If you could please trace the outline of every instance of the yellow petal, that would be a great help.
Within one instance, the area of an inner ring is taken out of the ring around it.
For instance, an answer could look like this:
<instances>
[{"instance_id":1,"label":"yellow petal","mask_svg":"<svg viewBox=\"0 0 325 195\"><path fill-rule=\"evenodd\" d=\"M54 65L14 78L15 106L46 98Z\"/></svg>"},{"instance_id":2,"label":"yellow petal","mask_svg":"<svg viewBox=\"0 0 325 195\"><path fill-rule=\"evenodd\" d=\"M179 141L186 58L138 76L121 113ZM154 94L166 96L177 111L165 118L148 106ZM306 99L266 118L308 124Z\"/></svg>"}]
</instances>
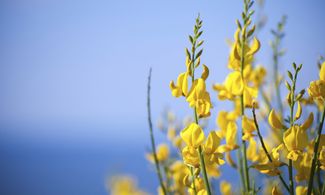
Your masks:
<instances>
[{"instance_id":1,"label":"yellow petal","mask_svg":"<svg viewBox=\"0 0 325 195\"><path fill-rule=\"evenodd\" d=\"M307 193L308 188L305 186L297 186L296 189L296 195L306 195Z\"/></svg>"},{"instance_id":2,"label":"yellow petal","mask_svg":"<svg viewBox=\"0 0 325 195\"><path fill-rule=\"evenodd\" d=\"M207 154L211 154L216 152L220 143L220 137L215 133L217 132L214 131L210 132L208 136L204 146L205 152Z\"/></svg>"},{"instance_id":3,"label":"yellow petal","mask_svg":"<svg viewBox=\"0 0 325 195\"><path fill-rule=\"evenodd\" d=\"M231 195L232 193L232 189L231 184L225 181L221 181L220 184L220 189L221 195Z\"/></svg>"},{"instance_id":4,"label":"yellow petal","mask_svg":"<svg viewBox=\"0 0 325 195\"><path fill-rule=\"evenodd\" d=\"M203 64L203 72L201 76L202 79L205 80L206 80L209 75L209 70L207 66Z\"/></svg>"},{"instance_id":5,"label":"yellow petal","mask_svg":"<svg viewBox=\"0 0 325 195\"><path fill-rule=\"evenodd\" d=\"M237 131L237 127L236 123L231 121L231 122L228 123L226 137L226 141L227 145L236 145Z\"/></svg>"},{"instance_id":6,"label":"yellow petal","mask_svg":"<svg viewBox=\"0 0 325 195\"><path fill-rule=\"evenodd\" d=\"M298 100L297 105L297 110L295 115L295 119L298 120L301 116L302 112L302 108L300 103Z\"/></svg>"},{"instance_id":7,"label":"yellow petal","mask_svg":"<svg viewBox=\"0 0 325 195\"><path fill-rule=\"evenodd\" d=\"M205 138L204 133L201 127L195 123L193 123L191 124L183 130L182 130L180 134L182 139L183 139L186 144L191 147L197 148L203 143Z\"/></svg>"},{"instance_id":8,"label":"yellow petal","mask_svg":"<svg viewBox=\"0 0 325 195\"><path fill-rule=\"evenodd\" d=\"M259 154L257 154L257 144L256 142L252 137L249 141L249 145L247 149L247 158L253 162L257 161L259 158Z\"/></svg>"},{"instance_id":9,"label":"yellow petal","mask_svg":"<svg viewBox=\"0 0 325 195\"><path fill-rule=\"evenodd\" d=\"M296 160L298 156L305 148L308 144L308 136L305 130L300 127L301 126L295 125L286 130L285 133L283 135L283 140L287 149L289 150L289 153L287 157L289 159Z\"/></svg>"},{"instance_id":10,"label":"yellow petal","mask_svg":"<svg viewBox=\"0 0 325 195\"><path fill-rule=\"evenodd\" d=\"M182 91L176 86L175 85L173 81L171 81L170 84L170 88L172 92L172 95L175 97L180 97L182 95Z\"/></svg>"},{"instance_id":11,"label":"yellow petal","mask_svg":"<svg viewBox=\"0 0 325 195\"><path fill-rule=\"evenodd\" d=\"M272 189L272 195L282 195L281 191L279 191L279 190L275 185Z\"/></svg>"},{"instance_id":12,"label":"yellow petal","mask_svg":"<svg viewBox=\"0 0 325 195\"><path fill-rule=\"evenodd\" d=\"M235 71L231 73L230 73L226 79L225 84L225 86L228 91L234 95L242 95L244 87L244 83L242 77L241 78L241 73L239 71Z\"/></svg>"},{"instance_id":13,"label":"yellow petal","mask_svg":"<svg viewBox=\"0 0 325 195\"><path fill-rule=\"evenodd\" d=\"M188 92L188 73L186 72L182 73L181 73L178 78L177 80L177 84L181 89L184 96L186 96Z\"/></svg>"},{"instance_id":14,"label":"yellow petal","mask_svg":"<svg viewBox=\"0 0 325 195\"><path fill-rule=\"evenodd\" d=\"M272 109L269 115L268 120L268 121L272 128L277 129L282 129L283 127L283 126L278 117L273 109Z\"/></svg>"},{"instance_id":15,"label":"yellow petal","mask_svg":"<svg viewBox=\"0 0 325 195\"><path fill-rule=\"evenodd\" d=\"M166 144L162 144L158 146L157 149L157 157L158 161L164 161L168 159L169 155L169 149L167 145Z\"/></svg>"},{"instance_id":16,"label":"yellow petal","mask_svg":"<svg viewBox=\"0 0 325 195\"><path fill-rule=\"evenodd\" d=\"M249 55L247 56L255 54L260 48L260 44L259 40L255 37L254 37L252 45L249 51L246 55Z\"/></svg>"},{"instance_id":17,"label":"yellow petal","mask_svg":"<svg viewBox=\"0 0 325 195\"><path fill-rule=\"evenodd\" d=\"M319 71L319 76L320 80L321 80L325 81L325 61L324 61L321 66L320 73Z\"/></svg>"}]
</instances>

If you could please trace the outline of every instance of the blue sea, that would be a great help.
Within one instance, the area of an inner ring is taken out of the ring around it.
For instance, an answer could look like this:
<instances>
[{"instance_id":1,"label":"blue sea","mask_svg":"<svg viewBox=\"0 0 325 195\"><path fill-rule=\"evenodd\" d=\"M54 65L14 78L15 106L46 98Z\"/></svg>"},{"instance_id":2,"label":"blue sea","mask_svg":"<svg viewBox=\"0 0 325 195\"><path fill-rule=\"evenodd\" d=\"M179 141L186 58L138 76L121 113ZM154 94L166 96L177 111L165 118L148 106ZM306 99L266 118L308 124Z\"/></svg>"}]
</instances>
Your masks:
<instances>
[{"instance_id":1,"label":"blue sea","mask_svg":"<svg viewBox=\"0 0 325 195\"><path fill-rule=\"evenodd\" d=\"M154 168L145 158L145 153L149 151L150 141L146 135L142 140L134 141L123 141L115 140L108 134L103 135L102 138L81 137L77 135L75 139L70 138L58 137L49 138L47 134L36 136L27 136L14 133L10 133L10 131L2 130L0 140L0 194L7 195L94 195L109 194L106 187L107 180L110 176L122 174L131 176L137 179L139 187L152 194L156 194L158 183L157 176L155 175ZM223 177L231 182L237 182L237 176L235 171L226 168ZM218 184L219 180L215 180L214 188L218 188ZM16 130L12 132L20 132Z\"/></svg>"}]
</instances>

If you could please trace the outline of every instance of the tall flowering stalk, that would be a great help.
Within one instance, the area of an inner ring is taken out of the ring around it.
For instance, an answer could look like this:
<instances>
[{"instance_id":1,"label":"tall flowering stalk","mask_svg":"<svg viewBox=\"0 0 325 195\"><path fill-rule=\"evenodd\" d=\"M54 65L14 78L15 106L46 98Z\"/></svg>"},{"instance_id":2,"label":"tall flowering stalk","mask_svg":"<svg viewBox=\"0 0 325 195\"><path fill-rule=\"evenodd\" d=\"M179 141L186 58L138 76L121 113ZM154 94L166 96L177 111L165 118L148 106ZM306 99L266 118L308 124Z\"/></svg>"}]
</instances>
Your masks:
<instances>
[{"instance_id":1,"label":"tall flowering stalk","mask_svg":"<svg viewBox=\"0 0 325 195\"><path fill-rule=\"evenodd\" d=\"M325 170L325 136L322 131L325 115L325 62L321 63L318 80L311 82L308 88L309 97L304 97L305 89L296 92L298 76L302 70L302 65L292 64L293 70L287 72L288 79L284 83L289 92L286 98L281 97L279 88L281 84L278 72L279 59L284 53L280 48L285 18L278 24L277 30L272 32L276 39L272 43L273 66L276 80L271 83L276 98L272 99L264 93L264 87L268 84L265 79L267 75L266 69L256 63L255 56L261 46L260 42L254 35L256 28L251 19L254 13L252 9L253 1L249 0L243 0L244 4L241 21L237 20L237 29L234 35L227 66L230 71L222 84L216 84L212 86L217 93L218 99L222 101L226 100L232 103L233 109L228 111L219 109L216 120L218 130L211 130L205 133L206 127L205 122L210 116L213 107L206 83L209 73L209 68L201 62L203 40L201 40L202 30L202 21L198 15L196 19L193 34L188 37L192 47L186 49L185 71L179 74L176 82L170 81L170 89L173 96L177 98L183 97L193 111L191 119L185 119L181 126L173 114L168 114L166 124L160 124L160 128L166 135L179 154L175 156L169 149L169 144L163 143L156 148L151 120L150 99L150 86L151 70L149 75L148 86L148 117L152 151L147 157L155 166L160 184L158 191L159 195L173 194L186 195L218 194L212 186L213 179L221 176L221 165L226 162L233 168L237 170L241 180L241 185L237 192L230 183L224 180L220 181L220 193L224 195L239 194L259 194L263 188L265 194L277 195L282 194L282 190L291 195L318 194L325 194L325 181L321 178ZM322 116L317 118L318 123L314 124L314 113L305 114L309 105L316 107ZM259 126L257 117L262 117L271 129L267 135L263 135L264 126ZM263 174L268 183L261 187L260 177L258 173ZM258 91L261 91L266 104L259 103ZM233 152L237 152L237 163L233 159ZM252 113L244 112L248 109L252 109ZM271 107L277 102L276 110ZM314 184L314 176L317 182L317 188ZM260 116L255 115L258 108ZM289 171L284 171L285 167Z\"/></svg>"},{"instance_id":2,"label":"tall flowering stalk","mask_svg":"<svg viewBox=\"0 0 325 195\"><path fill-rule=\"evenodd\" d=\"M260 43L258 39L253 36L255 29L255 25L251 26L252 21L251 16L255 13L251 9L253 5L253 2L249 0L244 0L244 10L242 13L242 22L237 21L237 30L235 34L235 39L232 45L231 53L229 59L228 68L232 71L225 80L224 85L217 84L213 87L219 92L219 99L224 100L229 100L233 101L235 105L236 115L235 119L239 117L241 118L242 129L242 135L240 138L242 142L241 147L241 153L238 161L240 173L242 176L244 191L246 193L250 193L252 189L250 184L250 180L247 155L247 147L246 143L253 139L253 132L255 130L252 119L245 116L245 108L252 107L253 100L257 98L258 93L258 89L263 80L263 74L255 76L264 71L264 69L260 67L253 68L252 63L254 59L254 54L256 54L260 47Z\"/></svg>"},{"instance_id":3,"label":"tall flowering stalk","mask_svg":"<svg viewBox=\"0 0 325 195\"><path fill-rule=\"evenodd\" d=\"M202 171L203 179L205 185L205 189L199 190L196 188L195 179L193 179L195 192L211 194L211 190L207 172L207 168L213 166L222 164L224 162L220 159L223 155L216 150L221 140L215 132L210 132L208 137L206 139L203 131L199 123L199 119L210 116L210 109L212 108L212 104L210 100L210 96L206 89L205 81L208 77L209 73L209 69L206 65L202 64L200 59L203 51L203 49L198 50L203 43L203 40L198 40L204 31L201 31L202 21L198 15L194 29L194 34L189 36L189 39L192 45L191 51L186 48L186 72L181 73L178 77L176 85L172 80L170 86L173 96L178 97L184 96L192 109L193 107L195 121L189 125L183 130L181 132L181 136L186 145L182 150L182 155L185 163L195 168L199 167ZM202 65L203 71L200 78L196 78L195 75L196 69ZM191 81L191 87L189 87L189 78Z\"/></svg>"}]
</instances>

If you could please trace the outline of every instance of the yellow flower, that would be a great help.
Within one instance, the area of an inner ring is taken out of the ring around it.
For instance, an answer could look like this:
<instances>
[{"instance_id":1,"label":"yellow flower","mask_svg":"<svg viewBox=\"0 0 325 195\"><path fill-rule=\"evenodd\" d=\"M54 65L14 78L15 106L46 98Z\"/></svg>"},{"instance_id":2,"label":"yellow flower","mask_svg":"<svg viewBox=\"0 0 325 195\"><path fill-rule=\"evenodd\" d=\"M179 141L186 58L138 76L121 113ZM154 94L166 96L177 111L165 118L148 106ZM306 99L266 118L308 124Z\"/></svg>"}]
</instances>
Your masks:
<instances>
[{"instance_id":1,"label":"yellow flower","mask_svg":"<svg viewBox=\"0 0 325 195\"><path fill-rule=\"evenodd\" d=\"M227 77L225 81L225 86L226 90L230 92L230 93L234 95L238 95L238 96L243 94L244 87L244 83L240 72L238 71L233 71L235 72L231 72Z\"/></svg>"},{"instance_id":2,"label":"yellow flower","mask_svg":"<svg viewBox=\"0 0 325 195\"><path fill-rule=\"evenodd\" d=\"M177 79L177 85L174 84L174 81L171 81L170 84L170 88L174 97L186 96L188 92L188 76L189 76L188 72L184 72L179 75Z\"/></svg>"},{"instance_id":3,"label":"yellow flower","mask_svg":"<svg viewBox=\"0 0 325 195\"><path fill-rule=\"evenodd\" d=\"M205 163L207 174L208 172L208 177L218 177L222 174L221 173L219 169L219 165L224 163L224 162L221 158L224 156L220 153L215 153L217 154L206 155L206 153L204 157L205 161Z\"/></svg>"},{"instance_id":4,"label":"yellow flower","mask_svg":"<svg viewBox=\"0 0 325 195\"><path fill-rule=\"evenodd\" d=\"M245 85L244 92L244 106L250 108L254 107L253 106L253 103L256 98L257 98L258 94L258 89L253 87L248 87L250 86Z\"/></svg>"},{"instance_id":5,"label":"yellow flower","mask_svg":"<svg viewBox=\"0 0 325 195\"><path fill-rule=\"evenodd\" d=\"M225 181L221 181L220 184L220 191L222 195L230 195L234 194L232 192L232 187L230 183Z\"/></svg>"},{"instance_id":6,"label":"yellow flower","mask_svg":"<svg viewBox=\"0 0 325 195\"><path fill-rule=\"evenodd\" d=\"M257 88L261 86L264 82L265 77L267 72L266 73L266 69L262 66L257 66L252 72L249 77L249 81L250 79L253 83L255 88L256 86Z\"/></svg>"},{"instance_id":7,"label":"yellow flower","mask_svg":"<svg viewBox=\"0 0 325 195\"><path fill-rule=\"evenodd\" d=\"M280 120L274 110L272 109L269 115L268 120L269 123L272 128L276 129L280 129L284 128L284 126L280 121Z\"/></svg>"},{"instance_id":8,"label":"yellow flower","mask_svg":"<svg viewBox=\"0 0 325 195\"><path fill-rule=\"evenodd\" d=\"M216 153L218 148L220 144L220 137L216 134L217 133L213 131L211 132L210 132L204 145L204 150L205 154L211 154Z\"/></svg>"},{"instance_id":9,"label":"yellow flower","mask_svg":"<svg viewBox=\"0 0 325 195\"><path fill-rule=\"evenodd\" d=\"M108 188L110 192L110 194L115 195L127 195L131 194L138 195L146 195L147 193L143 191L138 188L136 180L128 176L115 176L111 178L108 185Z\"/></svg>"},{"instance_id":10,"label":"yellow flower","mask_svg":"<svg viewBox=\"0 0 325 195\"><path fill-rule=\"evenodd\" d=\"M183 181L186 176L190 174L189 168L182 162L178 160L179 161L175 161L170 167L170 172L174 182L173 183L172 189L173 189L181 194L185 194L185 186Z\"/></svg>"},{"instance_id":11,"label":"yellow flower","mask_svg":"<svg viewBox=\"0 0 325 195\"><path fill-rule=\"evenodd\" d=\"M164 161L168 159L169 155L169 148L166 144L162 144L158 146L157 149L157 157L158 161Z\"/></svg>"},{"instance_id":12,"label":"yellow flower","mask_svg":"<svg viewBox=\"0 0 325 195\"><path fill-rule=\"evenodd\" d=\"M312 156L309 154L305 152L300 156L299 157L297 161L293 161L293 165L297 172L295 176L296 181L299 182L304 181L308 181L309 179L309 174L305 174L310 172L312 160Z\"/></svg>"},{"instance_id":13,"label":"yellow flower","mask_svg":"<svg viewBox=\"0 0 325 195\"><path fill-rule=\"evenodd\" d=\"M197 148L204 142L205 138L204 132L203 131L200 126L195 123L193 123L191 124L183 130L181 131L180 135L183 140L187 145L188 146L195 148Z\"/></svg>"},{"instance_id":14,"label":"yellow flower","mask_svg":"<svg viewBox=\"0 0 325 195\"><path fill-rule=\"evenodd\" d=\"M214 130L213 132L210 132L208 137L204 145L204 156L206 168L209 176L217 177L220 176L220 172L217 168L219 165L224 164L224 161L222 160L223 156L223 154L222 154L217 151L220 143L220 139Z\"/></svg>"},{"instance_id":15,"label":"yellow flower","mask_svg":"<svg viewBox=\"0 0 325 195\"><path fill-rule=\"evenodd\" d=\"M237 126L235 122L229 122L228 126L227 124L226 140L226 144L224 145L222 145L218 148L219 152L225 152L237 149L240 147L236 144L237 132Z\"/></svg>"},{"instance_id":16,"label":"yellow flower","mask_svg":"<svg viewBox=\"0 0 325 195\"><path fill-rule=\"evenodd\" d=\"M240 70L241 66L241 58L242 50L239 37L240 31L240 29L237 29L234 36L234 43L233 43L230 55L228 64L228 68L235 70ZM254 36L254 38L252 43L250 47L247 43L245 43L244 48L244 52L245 62L244 67L249 64L251 64L253 60L253 56L260 48L260 42Z\"/></svg>"},{"instance_id":17,"label":"yellow flower","mask_svg":"<svg viewBox=\"0 0 325 195\"><path fill-rule=\"evenodd\" d=\"M175 139L177 135L176 136L176 131L175 127L169 127L167 133L167 137L170 141L171 140Z\"/></svg>"},{"instance_id":18,"label":"yellow flower","mask_svg":"<svg viewBox=\"0 0 325 195\"><path fill-rule=\"evenodd\" d=\"M307 193L308 188L304 186L297 186L296 189L296 195L306 195Z\"/></svg>"},{"instance_id":19,"label":"yellow flower","mask_svg":"<svg viewBox=\"0 0 325 195\"><path fill-rule=\"evenodd\" d=\"M319 167L323 170L325 170L325 146L322 146L320 152L318 160L319 160L321 166Z\"/></svg>"},{"instance_id":20,"label":"yellow flower","mask_svg":"<svg viewBox=\"0 0 325 195\"><path fill-rule=\"evenodd\" d=\"M260 158L264 155L260 155L265 152L261 151L257 151L260 149L257 146L257 144L255 140L253 139L255 138L250 138L249 141L249 145L247 149L247 157L250 161L255 162L260 160Z\"/></svg>"},{"instance_id":21,"label":"yellow flower","mask_svg":"<svg viewBox=\"0 0 325 195\"><path fill-rule=\"evenodd\" d=\"M323 80L315 80L317 81L312 81L310 84L309 89L308 87L308 92L309 94L313 99L322 103L324 102L325 94L325 81Z\"/></svg>"},{"instance_id":22,"label":"yellow flower","mask_svg":"<svg viewBox=\"0 0 325 195\"><path fill-rule=\"evenodd\" d=\"M161 162L162 161L164 161L168 159L169 155L169 149L167 145L166 144L162 144L157 147L156 155L157 153L157 160ZM147 159L152 163L154 163L154 156L151 152L150 154L147 154Z\"/></svg>"},{"instance_id":23,"label":"yellow flower","mask_svg":"<svg viewBox=\"0 0 325 195\"><path fill-rule=\"evenodd\" d=\"M209 93L206 90L206 86L204 81L202 78L198 78L200 79L195 80L189 93L186 100L189 102L190 107L196 108L196 111L199 117L201 118L210 116L210 109L212 108L212 104L211 102Z\"/></svg>"},{"instance_id":24,"label":"yellow flower","mask_svg":"<svg viewBox=\"0 0 325 195\"><path fill-rule=\"evenodd\" d=\"M320 103L323 104L325 100L325 61L324 61L321 66L321 68L319 74L319 80L313 81L311 82L309 87L308 90L309 95L315 100Z\"/></svg>"},{"instance_id":25,"label":"yellow flower","mask_svg":"<svg viewBox=\"0 0 325 195\"><path fill-rule=\"evenodd\" d=\"M220 84L214 84L213 87L214 90L218 92L218 99L221 100L232 100L234 97L234 95L226 89L224 85Z\"/></svg>"},{"instance_id":26,"label":"yellow flower","mask_svg":"<svg viewBox=\"0 0 325 195\"><path fill-rule=\"evenodd\" d=\"M198 195L200 194L201 195L206 195L206 192L204 182L202 178L196 178L194 182L195 184L196 190ZM188 191L190 195L194 195L195 193L193 183L191 183L191 185L188 189Z\"/></svg>"},{"instance_id":27,"label":"yellow flower","mask_svg":"<svg viewBox=\"0 0 325 195\"><path fill-rule=\"evenodd\" d=\"M187 146L183 148L182 153L183 159L185 163L186 164L187 164L194 167L199 167L200 163L199 156L198 157L198 152L195 148L188 146Z\"/></svg>"},{"instance_id":28,"label":"yellow flower","mask_svg":"<svg viewBox=\"0 0 325 195\"><path fill-rule=\"evenodd\" d=\"M272 189L272 193L271 191L272 195L282 195L283 194L275 185Z\"/></svg>"},{"instance_id":29,"label":"yellow flower","mask_svg":"<svg viewBox=\"0 0 325 195\"><path fill-rule=\"evenodd\" d=\"M254 136L253 132L256 130L255 124L253 119L249 119L248 117L244 116L243 115L242 122L242 128L244 132L244 134L242 138L244 140L248 140Z\"/></svg>"},{"instance_id":30,"label":"yellow flower","mask_svg":"<svg viewBox=\"0 0 325 195\"><path fill-rule=\"evenodd\" d=\"M252 165L252 167L256 169L262 173L265 174L272 176L275 176L281 174L281 172L278 168L286 164L280 162L280 158L279 151L280 150L284 147L283 146L281 143L278 147L272 149L271 154L272 162L269 162L268 158L266 162L266 159L265 159L266 163Z\"/></svg>"},{"instance_id":31,"label":"yellow flower","mask_svg":"<svg viewBox=\"0 0 325 195\"><path fill-rule=\"evenodd\" d=\"M220 111L216 119L216 123L219 127L220 129L217 133L217 134L220 138L224 138L226 136L227 126L230 121L231 121L235 122L238 117L238 116L237 112L233 111L232 112Z\"/></svg>"},{"instance_id":32,"label":"yellow flower","mask_svg":"<svg viewBox=\"0 0 325 195\"><path fill-rule=\"evenodd\" d=\"M302 153L304 149L308 144L308 136L306 130L302 128L298 125L294 125L287 130L285 131L283 139L285 145L289 152L286 158L296 161L298 158Z\"/></svg>"}]
</instances>

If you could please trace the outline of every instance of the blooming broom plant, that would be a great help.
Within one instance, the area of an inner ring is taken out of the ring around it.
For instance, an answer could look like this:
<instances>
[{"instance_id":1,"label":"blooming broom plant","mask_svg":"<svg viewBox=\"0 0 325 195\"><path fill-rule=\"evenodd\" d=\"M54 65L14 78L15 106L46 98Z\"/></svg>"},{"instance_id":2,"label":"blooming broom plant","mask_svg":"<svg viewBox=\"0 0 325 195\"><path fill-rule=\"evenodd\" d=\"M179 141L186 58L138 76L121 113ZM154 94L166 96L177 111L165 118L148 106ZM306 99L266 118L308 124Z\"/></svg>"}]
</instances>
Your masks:
<instances>
[{"instance_id":1,"label":"blooming broom plant","mask_svg":"<svg viewBox=\"0 0 325 195\"><path fill-rule=\"evenodd\" d=\"M201 39L203 22L199 16L196 20L193 33L189 36L190 48L185 48L185 67L176 80L172 80L169 85L172 96L186 102L193 111L190 117L182 122L177 119L173 113L169 112L159 125L171 144L163 143L156 148L151 120L150 105L150 72L148 86L148 116L152 150L147 156L148 160L155 165L160 184L157 193L166 195L175 194L205 195L218 194L271 194L310 195L325 194L325 136L322 131L325 114L325 63L322 58L319 63L319 79L310 82L308 89L298 89L297 82L303 69L303 65L292 64L292 69L287 71L287 76L283 77L278 71L279 59L285 52L280 46L284 36L285 16L278 24L277 28L271 32L275 39L271 42L273 61L273 83L266 83L267 70L262 66L257 64L255 56L259 51L261 44L255 34L257 29L252 20L254 2L250 0L243 0L244 6L241 19L236 21L236 29L233 40L230 45L230 51L227 67L229 71L223 82L208 86L206 82L209 77L209 67L201 62L204 41ZM222 180L222 174L228 171L222 167L226 164L237 171L240 185ZM219 130L208 130L205 122L210 117L212 112L217 112L216 123ZM233 109L229 110L214 107L212 103L213 99L230 102ZM286 86L287 95L281 96L280 86ZM269 84L273 90L271 94L266 93ZM262 135L260 126L266 131ZM209 89L213 89L216 93L211 94ZM264 178L265 182L260 182L260 178ZM219 189L215 184L217 180L219 184Z\"/></svg>"}]
</instances>

